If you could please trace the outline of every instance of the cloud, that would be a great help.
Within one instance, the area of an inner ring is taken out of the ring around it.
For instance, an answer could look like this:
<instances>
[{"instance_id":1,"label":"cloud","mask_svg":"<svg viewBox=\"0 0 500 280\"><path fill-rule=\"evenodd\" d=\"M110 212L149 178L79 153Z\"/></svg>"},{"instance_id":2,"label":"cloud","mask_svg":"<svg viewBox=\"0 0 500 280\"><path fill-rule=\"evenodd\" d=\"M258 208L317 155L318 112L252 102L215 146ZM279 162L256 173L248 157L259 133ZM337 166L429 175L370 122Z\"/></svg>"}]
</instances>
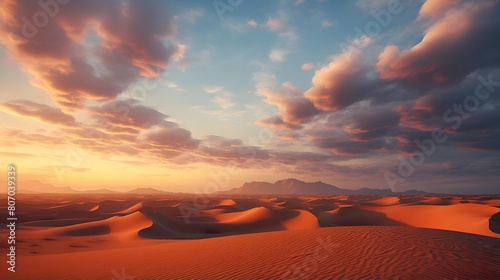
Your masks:
<instances>
[{"instance_id":1,"label":"cloud","mask_svg":"<svg viewBox=\"0 0 500 280\"><path fill-rule=\"evenodd\" d=\"M455 1L444 1L440 4L436 4L435 1L428 1L422 6L419 16L420 20L425 18L428 25L421 42L409 49L400 51L397 46L388 45L379 56L377 69L382 79L403 79L417 85L440 84L455 82L459 81L477 69L492 67L498 67L500 63L500 39L490 34L500 34L500 20L496 15L500 13L500 3L496 1L482 1L466 2L450 7Z\"/></svg>"},{"instance_id":2,"label":"cloud","mask_svg":"<svg viewBox=\"0 0 500 280\"><path fill-rule=\"evenodd\" d=\"M254 27L258 26L258 23L254 20L248 20L247 23L247 25Z\"/></svg>"},{"instance_id":3,"label":"cloud","mask_svg":"<svg viewBox=\"0 0 500 280\"><path fill-rule=\"evenodd\" d=\"M328 115L326 119L326 126L335 129L340 129L349 134L349 138L356 141L371 141L378 138L389 136L391 130L399 125L400 121L400 115L387 106L373 106L369 108L364 106L358 106L351 109Z\"/></svg>"},{"instance_id":4,"label":"cloud","mask_svg":"<svg viewBox=\"0 0 500 280\"><path fill-rule=\"evenodd\" d=\"M301 4L305 2L305 0L296 0L294 4L295 6L296 4L296 6Z\"/></svg>"},{"instance_id":5,"label":"cloud","mask_svg":"<svg viewBox=\"0 0 500 280\"><path fill-rule=\"evenodd\" d=\"M295 124L289 123L284 121L282 116L278 114L274 115L266 118L260 119L256 121L256 124L264 127L279 128L283 128L292 130L296 130L302 128L302 126Z\"/></svg>"},{"instance_id":6,"label":"cloud","mask_svg":"<svg viewBox=\"0 0 500 280\"><path fill-rule=\"evenodd\" d=\"M244 110L218 109L214 110L212 109L208 109L204 106L194 106L189 109L193 109L201 113L213 116L219 119L220 120L225 121L230 120L241 117L245 112Z\"/></svg>"},{"instance_id":7,"label":"cloud","mask_svg":"<svg viewBox=\"0 0 500 280\"><path fill-rule=\"evenodd\" d=\"M313 86L305 92L305 97L311 100L316 108L325 111L336 111L347 107L366 98L381 88L384 82L378 80L373 75L369 75L370 69L368 65L364 62L362 53L349 48L349 50L333 58L332 62L320 69L316 71L312 80Z\"/></svg>"},{"instance_id":8,"label":"cloud","mask_svg":"<svg viewBox=\"0 0 500 280\"><path fill-rule=\"evenodd\" d=\"M138 131L151 128L155 125L163 123L168 116L152 108L140 105L137 100L128 99L126 100L119 100L108 102L98 106L90 107L88 111L97 122L106 123L107 125L119 128L129 128Z\"/></svg>"},{"instance_id":9,"label":"cloud","mask_svg":"<svg viewBox=\"0 0 500 280\"><path fill-rule=\"evenodd\" d=\"M335 24L332 22L327 20L323 20L321 23L321 26L325 28L327 28L332 26Z\"/></svg>"},{"instance_id":10,"label":"cloud","mask_svg":"<svg viewBox=\"0 0 500 280\"><path fill-rule=\"evenodd\" d=\"M443 16L454 6L459 3L460 0L438 0L440 1L427 0L421 7L417 20L421 20L427 17L429 17L434 20L435 20Z\"/></svg>"},{"instance_id":11,"label":"cloud","mask_svg":"<svg viewBox=\"0 0 500 280\"><path fill-rule=\"evenodd\" d=\"M4 152L0 151L0 155L7 157L14 158L30 158L34 157L38 158L42 157L40 155L32 154L23 153L11 152Z\"/></svg>"},{"instance_id":12,"label":"cloud","mask_svg":"<svg viewBox=\"0 0 500 280\"><path fill-rule=\"evenodd\" d=\"M166 85L171 88L177 91L178 91L182 92L186 90L177 84L171 81L166 80L165 82L165 86Z\"/></svg>"},{"instance_id":13,"label":"cloud","mask_svg":"<svg viewBox=\"0 0 500 280\"><path fill-rule=\"evenodd\" d=\"M273 91L263 87L258 93L268 98L265 102L277 106L280 112L257 121L259 125L272 128L277 138L284 129L295 131L292 137L279 138L297 143L305 141L315 147L329 151L335 155L362 158L398 153L408 155L418 148L415 141L429 138L434 129L442 127L447 131L450 140L443 145L449 148L461 151L465 149L497 151L500 147L495 144L499 136L498 131L499 103L497 98L493 97L481 104L481 110L461 119L458 129L450 129L451 125L458 123L457 114L453 112L454 122L446 121L442 114L462 103L473 93L480 82L477 77L482 76L483 80L498 81L496 77L488 78L488 67L498 67L500 63L496 62L500 54L495 49L499 40L491 35L499 30L498 22L493 15L500 5L489 2L451 2L431 5L426 3L420 12L418 20L423 21L426 28L422 42L406 51L401 51L395 46L386 46L375 61L369 59L371 54L377 50L370 38L365 36L352 40L358 45L362 45L363 49L349 48L339 55L334 56L329 64L317 70L312 80L313 86L302 93L297 89L294 95L300 102L289 102L293 99L281 90ZM312 64L304 64L303 69L314 68ZM314 111L308 110L309 104L313 105ZM296 112L306 112L303 116ZM482 90L487 91L483 83ZM451 33L446 31L455 28Z\"/></svg>"},{"instance_id":14,"label":"cloud","mask_svg":"<svg viewBox=\"0 0 500 280\"><path fill-rule=\"evenodd\" d=\"M200 140L193 139L191 136L191 132L185 129L179 127L176 123L168 122L164 122L156 127L149 131L144 134L143 138L146 143L154 146L160 148L162 152L168 153L173 151L177 152L180 151L191 150L199 146Z\"/></svg>"},{"instance_id":15,"label":"cloud","mask_svg":"<svg viewBox=\"0 0 500 280\"><path fill-rule=\"evenodd\" d=\"M258 94L265 97L267 104L276 105L280 111L280 118L272 117L272 119L261 120L260 124L279 124L281 123L288 128L294 128L301 124L309 121L316 115L320 113L314 106L312 102L304 97L301 91L289 82L285 82L278 90L272 90L263 88L258 90Z\"/></svg>"},{"instance_id":16,"label":"cloud","mask_svg":"<svg viewBox=\"0 0 500 280\"><path fill-rule=\"evenodd\" d=\"M212 102L220 106L221 108L226 109L230 108L236 105L234 101L232 100L234 95L232 93L228 91L224 91L224 88L220 86L212 85L206 85L202 87L204 91L211 94L215 94L215 95L212 100Z\"/></svg>"},{"instance_id":17,"label":"cloud","mask_svg":"<svg viewBox=\"0 0 500 280\"><path fill-rule=\"evenodd\" d=\"M205 85L204 87L203 85L203 90L208 93L216 93L222 91L224 88L220 86L210 85Z\"/></svg>"},{"instance_id":18,"label":"cloud","mask_svg":"<svg viewBox=\"0 0 500 280\"><path fill-rule=\"evenodd\" d=\"M49 125L60 126L72 127L76 125L76 119L71 115L62 112L59 108L55 108L48 105L42 104L27 100L13 100L4 103L0 105L0 109L7 113L23 117L30 118Z\"/></svg>"},{"instance_id":19,"label":"cloud","mask_svg":"<svg viewBox=\"0 0 500 280\"><path fill-rule=\"evenodd\" d=\"M184 17L186 20L192 23L194 23L200 18L203 16L204 12L202 8L198 7L198 8L191 9L187 11Z\"/></svg>"},{"instance_id":20,"label":"cloud","mask_svg":"<svg viewBox=\"0 0 500 280\"><path fill-rule=\"evenodd\" d=\"M282 19L274 18L269 17L267 21L263 24L271 31L274 32L278 31L284 27L284 22Z\"/></svg>"},{"instance_id":21,"label":"cloud","mask_svg":"<svg viewBox=\"0 0 500 280\"><path fill-rule=\"evenodd\" d=\"M269 59L273 62L284 62L287 55L295 49L298 38L297 34L293 30L289 29L289 30L279 33L276 39L276 42L274 46L271 50L269 54Z\"/></svg>"},{"instance_id":22,"label":"cloud","mask_svg":"<svg viewBox=\"0 0 500 280\"><path fill-rule=\"evenodd\" d=\"M263 69L259 71L258 71L253 74L252 79L256 84L256 88L271 88L275 86L276 82L276 75L272 73L267 69Z\"/></svg>"},{"instance_id":23,"label":"cloud","mask_svg":"<svg viewBox=\"0 0 500 280\"><path fill-rule=\"evenodd\" d=\"M47 92L62 110L75 110L83 107L86 100L111 100L115 98L141 77L156 77L166 70L170 61L182 59L184 47L175 40L176 32L171 11L163 1L105 1L88 0L90 1L72 1L60 7L56 17L48 17L45 25L38 27L31 22L32 16L41 9L37 1L6 1L1 7L2 18L0 24L1 39L15 59L23 63L23 69L33 76L33 84Z\"/></svg>"},{"instance_id":24,"label":"cloud","mask_svg":"<svg viewBox=\"0 0 500 280\"><path fill-rule=\"evenodd\" d=\"M284 61L285 53L286 55L286 50L278 49L272 49L270 53L269 52L269 57L271 61L276 62L282 62Z\"/></svg>"},{"instance_id":25,"label":"cloud","mask_svg":"<svg viewBox=\"0 0 500 280\"><path fill-rule=\"evenodd\" d=\"M356 5L360 8L370 10L379 10L384 6L394 0L358 0L356 3Z\"/></svg>"},{"instance_id":26,"label":"cloud","mask_svg":"<svg viewBox=\"0 0 500 280\"><path fill-rule=\"evenodd\" d=\"M236 33L241 34L246 32L251 28L258 26L257 22L253 20L244 21L236 19L228 18L226 18L223 23L222 22L224 28L226 28L232 32Z\"/></svg>"},{"instance_id":27,"label":"cloud","mask_svg":"<svg viewBox=\"0 0 500 280\"><path fill-rule=\"evenodd\" d=\"M358 141L351 138L348 132L340 129L332 129L327 131L321 130L311 131L307 134L312 144L317 147L330 150L335 154L339 155L356 156L382 150L389 150L396 146L397 142L394 140L382 138L376 138L370 141Z\"/></svg>"},{"instance_id":28,"label":"cloud","mask_svg":"<svg viewBox=\"0 0 500 280\"><path fill-rule=\"evenodd\" d=\"M54 146L63 145L67 143L64 137L58 136L46 135L38 133L27 133L24 131L16 129L12 129L0 128L2 135L9 135L9 137L1 139L2 144L6 146L13 147L20 145L31 145L29 146L37 145L50 147Z\"/></svg>"},{"instance_id":29,"label":"cloud","mask_svg":"<svg viewBox=\"0 0 500 280\"><path fill-rule=\"evenodd\" d=\"M496 133L500 128L498 121L500 114L500 97L489 91L480 83L480 77L485 77L494 81L498 80L500 76L498 71L491 72L484 70L470 75L458 85L451 87L446 87L428 90L423 93L416 99L399 106L394 109L401 117L401 124L409 128L422 131L431 131L438 128L444 129L450 138L449 145L456 145L462 148L479 149L482 142L484 144L482 149L486 150L494 147L490 142L499 140ZM470 100L477 100L477 107L475 111L468 110L472 103ZM482 95L481 101L477 97L477 91ZM464 105L469 101L468 105Z\"/></svg>"},{"instance_id":30,"label":"cloud","mask_svg":"<svg viewBox=\"0 0 500 280\"><path fill-rule=\"evenodd\" d=\"M312 63L305 63L307 64L303 64L301 67L303 71L304 70L305 71L314 69L314 64Z\"/></svg>"},{"instance_id":31,"label":"cloud","mask_svg":"<svg viewBox=\"0 0 500 280\"><path fill-rule=\"evenodd\" d=\"M225 91L224 92L217 94L211 101L217 104L224 109L227 109L235 106L235 102L232 101L233 95L232 93Z\"/></svg>"}]
</instances>

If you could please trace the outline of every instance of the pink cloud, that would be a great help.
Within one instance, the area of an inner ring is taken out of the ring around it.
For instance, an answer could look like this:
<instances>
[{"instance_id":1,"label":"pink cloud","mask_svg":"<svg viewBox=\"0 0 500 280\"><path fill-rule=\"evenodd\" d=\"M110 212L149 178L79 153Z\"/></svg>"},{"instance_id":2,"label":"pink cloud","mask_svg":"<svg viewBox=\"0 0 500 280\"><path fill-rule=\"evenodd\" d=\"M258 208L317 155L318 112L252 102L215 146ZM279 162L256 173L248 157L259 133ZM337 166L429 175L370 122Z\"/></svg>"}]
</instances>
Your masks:
<instances>
[{"instance_id":1,"label":"pink cloud","mask_svg":"<svg viewBox=\"0 0 500 280\"><path fill-rule=\"evenodd\" d=\"M58 126L72 127L76 125L76 121L74 117L61 111L59 108L55 108L44 104L41 104L27 100L13 100L0 105L0 109L8 113L19 116L33 119L43 123L51 125Z\"/></svg>"},{"instance_id":2,"label":"pink cloud","mask_svg":"<svg viewBox=\"0 0 500 280\"><path fill-rule=\"evenodd\" d=\"M247 25L254 27L258 26L258 23L254 20L248 20L247 23Z\"/></svg>"},{"instance_id":3,"label":"pink cloud","mask_svg":"<svg viewBox=\"0 0 500 280\"><path fill-rule=\"evenodd\" d=\"M23 69L33 76L33 84L45 90L62 109L69 110L82 108L86 99L101 100L112 100L138 79L142 77L156 77L165 71L170 61L180 59L185 46L176 42L175 38L176 32L172 15L164 1L143 1L139 3L135 1L71 1L63 6L59 5L53 17L46 14L46 22L37 22L44 17L33 17L43 11L37 1L7 1L3 2L0 8L0 12L3 16L0 22L1 41L9 50L15 59L23 63Z\"/></svg>"},{"instance_id":4,"label":"pink cloud","mask_svg":"<svg viewBox=\"0 0 500 280\"><path fill-rule=\"evenodd\" d=\"M427 1L422 7L419 18L427 18L429 25L421 42L407 50L400 50L395 46L387 46L379 56L377 69L382 79L405 79L415 84L444 83L460 80L479 67L487 67L500 63L500 56L498 52L500 42L496 37L491 35L500 33L500 22L496 15L500 10L500 4L495 1L482 1L468 2L452 6L457 1Z\"/></svg>"},{"instance_id":5,"label":"pink cloud","mask_svg":"<svg viewBox=\"0 0 500 280\"><path fill-rule=\"evenodd\" d=\"M284 26L284 21L276 18L270 18L265 22L265 26L267 26L268 27L270 31L277 31L283 28Z\"/></svg>"},{"instance_id":6,"label":"pink cloud","mask_svg":"<svg viewBox=\"0 0 500 280\"><path fill-rule=\"evenodd\" d=\"M114 127L127 128L138 131L151 128L153 126L163 123L168 116L152 108L140 104L135 100L128 99L130 100L117 100L100 105L92 107L87 110L96 121L101 123L105 123Z\"/></svg>"},{"instance_id":7,"label":"pink cloud","mask_svg":"<svg viewBox=\"0 0 500 280\"><path fill-rule=\"evenodd\" d=\"M176 123L170 122L165 122L160 125L155 127L149 131L145 133L144 137L144 141L149 144L157 147L167 151L177 151L190 150L196 148L199 144L199 140L193 139L191 136L191 132L185 129L179 127Z\"/></svg>"},{"instance_id":8,"label":"pink cloud","mask_svg":"<svg viewBox=\"0 0 500 280\"><path fill-rule=\"evenodd\" d=\"M425 17L429 17L433 19L438 19L438 18L443 16L449 10L459 2L459 0L427 0L422 6L419 12L419 15L417 19L418 20L424 19Z\"/></svg>"},{"instance_id":9,"label":"pink cloud","mask_svg":"<svg viewBox=\"0 0 500 280\"><path fill-rule=\"evenodd\" d=\"M306 63L302 65L301 68L302 70L306 71L314 69L314 64L312 63Z\"/></svg>"}]
</instances>

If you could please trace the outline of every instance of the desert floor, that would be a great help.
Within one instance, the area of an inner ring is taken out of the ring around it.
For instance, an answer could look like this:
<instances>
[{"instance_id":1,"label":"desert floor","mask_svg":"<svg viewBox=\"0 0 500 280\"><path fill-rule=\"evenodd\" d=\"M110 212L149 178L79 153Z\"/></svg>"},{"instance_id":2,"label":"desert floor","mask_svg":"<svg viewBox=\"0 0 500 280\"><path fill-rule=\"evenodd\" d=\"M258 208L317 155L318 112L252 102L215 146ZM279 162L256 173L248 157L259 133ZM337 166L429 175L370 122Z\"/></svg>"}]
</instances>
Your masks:
<instances>
[{"instance_id":1,"label":"desert floor","mask_svg":"<svg viewBox=\"0 0 500 280\"><path fill-rule=\"evenodd\" d=\"M500 196L442 196L420 195L384 196L340 196L316 197L300 196L278 197L232 197L173 195L139 195L135 194L93 195L34 194L17 196L16 273L7 272L5 239L7 232L2 223L2 264L0 279L272 279L500 279ZM7 210L4 204L0 209L0 221L6 221Z\"/></svg>"}]
</instances>

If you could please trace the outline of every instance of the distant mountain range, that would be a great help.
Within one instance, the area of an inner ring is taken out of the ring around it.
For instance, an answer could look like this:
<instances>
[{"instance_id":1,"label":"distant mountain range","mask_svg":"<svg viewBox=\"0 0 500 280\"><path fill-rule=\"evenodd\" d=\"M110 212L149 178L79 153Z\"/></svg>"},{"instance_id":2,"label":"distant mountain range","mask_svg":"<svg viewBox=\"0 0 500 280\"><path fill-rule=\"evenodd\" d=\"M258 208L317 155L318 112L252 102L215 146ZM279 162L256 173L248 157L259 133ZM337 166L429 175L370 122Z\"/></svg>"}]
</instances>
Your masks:
<instances>
[{"instance_id":1,"label":"distant mountain range","mask_svg":"<svg viewBox=\"0 0 500 280\"><path fill-rule=\"evenodd\" d=\"M74 194L89 194L93 193L104 194L111 194L122 193L116 191L105 189L101 189L81 191L75 190L68 186L62 187L57 187L51 184L43 183L39 181L32 180L29 180L18 183L17 189L19 193L31 194L52 193L56 193L61 194L65 193ZM125 193L148 194L172 194L172 192L168 192L152 188L137 188Z\"/></svg>"},{"instance_id":2,"label":"distant mountain range","mask_svg":"<svg viewBox=\"0 0 500 280\"><path fill-rule=\"evenodd\" d=\"M247 182L240 187L224 191L217 192L216 194L261 195L353 195L357 194L364 195L380 195L395 194L389 189L379 189L363 188L355 190L343 189L320 181L316 182L306 182L291 178L280 180L274 183L266 182ZM104 189L91 190L81 191L75 190L68 186L62 187L57 187L53 185L32 180L20 182L17 187L19 193L33 194L48 193L60 193L81 194L98 193L103 194L120 193L120 192ZM176 193L164 191L153 188L137 188L124 193L147 194L176 194ZM427 194L424 191L410 190L402 194Z\"/></svg>"},{"instance_id":3,"label":"distant mountain range","mask_svg":"<svg viewBox=\"0 0 500 280\"><path fill-rule=\"evenodd\" d=\"M355 190L343 189L320 181L316 182L306 182L291 178L288 179L280 180L274 183L264 182L251 182L243 184L241 187L218 193L225 194L259 195L261 194L270 195L353 195L357 194L364 195L378 195L395 194L389 189L379 189L363 188ZM407 194L424 194L427 192L414 190L403 192Z\"/></svg>"}]
</instances>

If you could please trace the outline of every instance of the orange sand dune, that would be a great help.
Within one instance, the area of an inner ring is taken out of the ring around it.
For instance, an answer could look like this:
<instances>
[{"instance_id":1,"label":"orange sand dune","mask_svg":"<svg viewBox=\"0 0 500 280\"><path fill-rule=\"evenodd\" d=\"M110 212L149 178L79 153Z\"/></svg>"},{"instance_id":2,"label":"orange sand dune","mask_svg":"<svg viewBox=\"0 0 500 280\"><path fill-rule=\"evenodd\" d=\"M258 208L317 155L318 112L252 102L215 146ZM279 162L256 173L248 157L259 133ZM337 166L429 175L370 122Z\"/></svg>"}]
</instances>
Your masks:
<instances>
[{"instance_id":1,"label":"orange sand dune","mask_svg":"<svg viewBox=\"0 0 500 280\"><path fill-rule=\"evenodd\" d=\"M117 274L122 277L117 279L495 279L498 275L497 254L493 251L498 241L492 238L453 232L405 227L340 227L260 233L216 238L163 243L153 242L149 246L60 254L23 256L16 273L12 279L115 279Z\"/></svg>"},{"instance_id":2,"label":"orange sand dune","mask_svg":"<svg viewBox=\"0 0 500 280\"><path fill-rule=\"evenodd\" d=\"M500 234L492 232L489 228L488 222L489 218L500 211L500 209L492 206L486 205L468 203L466 204L444 205L406 205L387 207L382 208L378 207L364 207L364 209L380 213L384 213L388 218L405 224L410 226L448 230L471 233L500 238Z\"/></svg>"},{"instance_id":3,"label":"orange sand dune","mask_svg":"<svg viewBox=\"0 0 500 280\"><path fill-rule=\"evenodd\" d=\"M188 218L167 216L157 212L144 213L153 221L153 226L140 231L140 236L147 238L195 238L212 237L224 235L292 229L301 229L318 227L318 222L316 217L312 213L301 210L286 211L274 210L261 206L242 211L226 213L214 212L215 209L202 211L199 212L208 215L193 216Z\"/></svg>"},{"instance_id":4,"label":"orange sand dune","mask_svg":"<svg viewBox=\"0 0 500 280\"><path fill-rule=\"evenodd\" d=\"M383 198L382 198L370 201L368 202L371 204L382 206L385 206L396 205L400 203L400 201L399 197L385 197Z\"/></svg>"},{"instance_id":5,"label":"orange sand dune","mask_svg":"<svg viewBox=\"0 0 500 280\"><path fill-rule=\"evenodd\" d=\"M271 218L273 216L273 212L268 209L264 207L256 207L249 210L238 212L220 214L216 216L216 219L221 222L231 224L241 224L250 223Z\"/></svg>"},{"instance_id":6,"label":"orange sand dune","mask_svg":"<svg viewBox=\"0 0 500 280\"><path fill-rule=\"evenodd\" d=\"M449 204L449 202L439 197L430 197L430 198L422 200L421 202L422 204L435 205L442 205Z\"/></svg>"},{"instance_id":7,"label":"orange sand dune","mask_svg":"<svg viewBox=\"0 0 500 280\"><path fill-rule=\"evenodd\" d=\"M138 211L143 208L143 204L142 203L138 203L126 209L120 211L114 212L117 214L129 214Z\"/></svg>"},{"instance_id":8,"label":"orange sand dune","mask_svg":"<svg viewBox=\"0 0 500 280\"><path fill-rule=\"evenodd\" d=\"M396 196L362 195L318 197L302 196L258 197L253 196L207 197L205 203L193 205L197 197L186 195L138 195L132 194L67 196L60 195L20 195L18 213L17 241L18 271L13 278L3 278L5 271L0 271L0 279L111 279L124 270L139 279L319 279L388 279L492 279L500 273L495 261L498 257L498 241L500 237L500 208L496 207L500 196L464 196L402 195ZM4 205L0 210L0 219L5 221L7 212ZM4 223L0 234L6 234Z\"/></svg>"},{"instance_id":9,"label":"orange sand dune","mask_svg":"<svg viewBox=\"0 0 500 280\"><path fill-rule=\"evenodd\" d=\"M125 216L116 216L103 220L83 223L75 225L65 226L39 232L48 236L89 236L113 234L113 238L117 238L121 239L128 238L137 238L137 232L152 225L152 221L139 212L135 212Z\"/></svg>"}]
</instances>

